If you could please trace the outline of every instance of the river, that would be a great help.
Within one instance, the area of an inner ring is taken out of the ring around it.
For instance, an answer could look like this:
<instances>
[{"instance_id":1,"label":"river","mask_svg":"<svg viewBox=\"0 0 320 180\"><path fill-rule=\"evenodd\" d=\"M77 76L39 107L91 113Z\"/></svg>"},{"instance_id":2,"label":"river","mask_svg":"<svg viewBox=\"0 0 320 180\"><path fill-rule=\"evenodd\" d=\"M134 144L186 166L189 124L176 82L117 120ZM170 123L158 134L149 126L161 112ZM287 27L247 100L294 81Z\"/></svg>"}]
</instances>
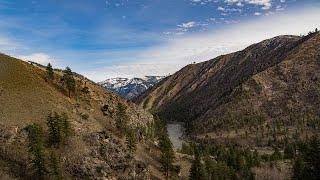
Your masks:
<instances>
[{"instance_id":1,"label":"river","mask_svg":"<svg viewBox=\"0 0 320 180\"><path fill-rule=\"evenodd\" d=\"M181 149L182 143L184 142L183 140L183 136L184 130L183 123L175 122L168 122L167 125L167 129L169 137L173 145L173 148L176 150Z\"/></svg>"}]
</instances>

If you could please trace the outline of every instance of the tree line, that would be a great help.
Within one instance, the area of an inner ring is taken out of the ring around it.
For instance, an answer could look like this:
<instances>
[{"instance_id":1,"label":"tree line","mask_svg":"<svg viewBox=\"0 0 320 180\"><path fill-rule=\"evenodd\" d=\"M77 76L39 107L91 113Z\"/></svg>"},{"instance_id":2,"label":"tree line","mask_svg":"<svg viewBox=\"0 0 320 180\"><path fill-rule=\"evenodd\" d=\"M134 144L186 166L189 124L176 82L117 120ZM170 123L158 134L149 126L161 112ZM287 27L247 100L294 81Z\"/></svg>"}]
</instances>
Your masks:
<instances>
[{"instance_id":1,"label":"tree line","mask_svg":"<svg viewBox=\"0 0 320 180\"><path fill-rule=\"evenodd\" d=\"M28 147L31 157L31 161L33 172L34 178L39 179L46 179L50 177L54 179L62 179L62 171L61 167L59 151L59 147L67 143L68 138L73 135L73 130L70 122L68 116L64 113L60 114L56 113L49 114L47 118L47 122L48 132L45 132L42 127L38 124L32 124L27 127L29 143Z\"/></svg>"},{"instance_id":2,"label":"tree line","mask_svg":"<svg viewBox=\"0 0 320 180\"><path fill-rule=\"evenodd\" d=\"M63 71L63 75L60 79L60 80L62 83L62 88L65 88L67 92L68 97L70 98L72 94L75 94L77 85L76 79L75 79L72 71L70 67L65 67L67 68ZM56 81L54 80L57 80L57 76L56 78L54 70L50 63L48 63L48 65L46 67L46 79L47 81L52 83ZM89 91L88 90L88 87L86 86L81 90L85 92Z\"/></svg>"},{"instance_id":3,"label":"tree line","mask_svg":"<svg viewBox=\"0 0 320 180\"><path fill-rule=\"evenodd\" d=\"M299 180L313 180L320 179L320 139L317 135L312 137L292 143L288 143L284 148L282 153L279 148L274 147L274 151L271 155L265 154L261 155L255 150L251 150L248 148L241 148L234 145L220 145L212 143L207 143L201 142L197 144L193 144L189 145L184 143L181 148L180 153L188 154L194 157L190 171L189 179L194 180L244 179L254 179L256 175L250 170L254 167L260 167L261 162L268 163L271 167L277 162L281 160L291 160L292 164L292 179Z\"/></svg>"}]
</instances>

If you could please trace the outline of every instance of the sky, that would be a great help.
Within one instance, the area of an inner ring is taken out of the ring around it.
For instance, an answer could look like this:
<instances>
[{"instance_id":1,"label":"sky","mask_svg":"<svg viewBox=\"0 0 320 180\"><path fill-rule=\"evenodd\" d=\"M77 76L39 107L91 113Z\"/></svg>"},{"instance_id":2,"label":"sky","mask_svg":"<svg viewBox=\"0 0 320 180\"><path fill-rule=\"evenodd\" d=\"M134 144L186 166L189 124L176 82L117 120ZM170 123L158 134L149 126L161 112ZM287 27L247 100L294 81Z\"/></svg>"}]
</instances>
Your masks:
<instances>
[{"instance_id":1,"label":"sky","mask_svg":"<svg viewBox=\"0 0 320 180\"><path fill-rule=\"evenodd\" d=\"M95 81L99 81L114 77L142 77L148 75L168 75L174 73L187 64L209 60L220 55L240 50L252 44L274 36L291 34L296 35L303 35L316 28L320 28L320 0L76 0L0 0L0 52L25 60L31 60L45 65L50 62L55 68L62 68L69 66L72 70L84 75Z\"/></svg>"}]
</instances>

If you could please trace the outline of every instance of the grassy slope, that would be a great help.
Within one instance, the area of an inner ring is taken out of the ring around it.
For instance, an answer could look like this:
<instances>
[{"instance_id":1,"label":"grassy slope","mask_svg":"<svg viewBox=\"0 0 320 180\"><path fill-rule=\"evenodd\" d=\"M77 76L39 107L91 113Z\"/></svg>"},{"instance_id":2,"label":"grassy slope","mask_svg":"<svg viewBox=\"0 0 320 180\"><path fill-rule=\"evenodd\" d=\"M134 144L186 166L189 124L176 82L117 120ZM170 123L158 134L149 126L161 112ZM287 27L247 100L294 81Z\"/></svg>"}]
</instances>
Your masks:
<instances>
[{"instance_id":1,"label":"grassy slope","mask_svg":"<svg viewBox=\"0 0 320 180\"><path fill-rule=\"evenodd\" d=\"M70 141L66 147L61 150L63 155L66 160L63 164L66 170L65 175L70 177L75 176L72 171L83 166L87 165L87 168L94 168L92 163L98 160L103 165L104 161L99 157L92 157L93 152L96 152L100 146L108 142L100 142L101 139L96 139L100 132L107 131L111 136L112 142L110 146L114 146L120 148L120 152L113 158L112 152L109 152L113 159L104 160L108 163L114 164L118 163L117 157L124 157L127 153L123 140L117 137L118 133L114 126L115 122L115 114L104 116L100 108L105 104L114 110L119 102L125 104L128 108L127 112L130 117L130 126L134 127L139 129L152 119L151 115L133 104L102 88L90 82L86 82L91 93L85 94L78 91L76 96L68 98L63 91L55 84L46 82L45 78L45 72L41 69L25 62L2 54L0 54L0 137L1 150L0 153L0 170L16 176L25 175L29 174L29 159L26 146L27 145L25 133L23 129L28 125L36 122L46 128L46 116L51 112L55 111L61 113L66 112L70 118L72 124L76 134ZM88 114L90 117L86 120L82 118L82 114ZM113 172L115 177L123 175L117 174L116 171L111 170L111 176ZM97 140L101 145L92 145ZM58 80L59 73L55 76Z\"/></svg>"},{"instance_id":2,"label":"grassy slope","mask_svg":"<svg viewBox=\"0 0 320 180\"><path fill-rule=\"evenodd\" d=\"M32 122L38 122L42 120L38 117L45 117L51 110L56 110L63 111L70 108L70 103L67 103L67 99L62 93L57 93L55 89L47 84L42 77L43 73L36 68L31 66L24 62L2 55L0 61L0 73L1 71L0 81L2 90L0 98L1 104L1 122L4 122L8 125L19 125L23 126ZM61 105L58 107L54 105Z\"/></svg>"}]
</instances>

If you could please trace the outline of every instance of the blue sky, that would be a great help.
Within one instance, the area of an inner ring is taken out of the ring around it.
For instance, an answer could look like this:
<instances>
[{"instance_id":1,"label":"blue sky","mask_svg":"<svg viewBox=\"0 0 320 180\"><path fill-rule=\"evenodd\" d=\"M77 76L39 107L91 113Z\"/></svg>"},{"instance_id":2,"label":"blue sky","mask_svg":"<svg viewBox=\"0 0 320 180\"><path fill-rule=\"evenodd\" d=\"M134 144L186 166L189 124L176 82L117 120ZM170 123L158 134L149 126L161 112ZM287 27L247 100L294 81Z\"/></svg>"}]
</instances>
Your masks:
<instances>
[{"instance_id":1,"label":"blue sky","mask_svg":"<svg viewBox=\"0 0 320 180\"><path fill-rule=\"evenodd\" d=\"M320 27L320 0L106 0L0 0L0 51L22 59L35 61L45 64L50 62L57 67L70 66L73 70L83 74L96 81L111 77L124 76L128 77L150 75L166 75L174 72L188 63L203 61L219 55L241 49L252 43L281 34L302 34L316 27Z\"/></svg>"}]
</instances>

